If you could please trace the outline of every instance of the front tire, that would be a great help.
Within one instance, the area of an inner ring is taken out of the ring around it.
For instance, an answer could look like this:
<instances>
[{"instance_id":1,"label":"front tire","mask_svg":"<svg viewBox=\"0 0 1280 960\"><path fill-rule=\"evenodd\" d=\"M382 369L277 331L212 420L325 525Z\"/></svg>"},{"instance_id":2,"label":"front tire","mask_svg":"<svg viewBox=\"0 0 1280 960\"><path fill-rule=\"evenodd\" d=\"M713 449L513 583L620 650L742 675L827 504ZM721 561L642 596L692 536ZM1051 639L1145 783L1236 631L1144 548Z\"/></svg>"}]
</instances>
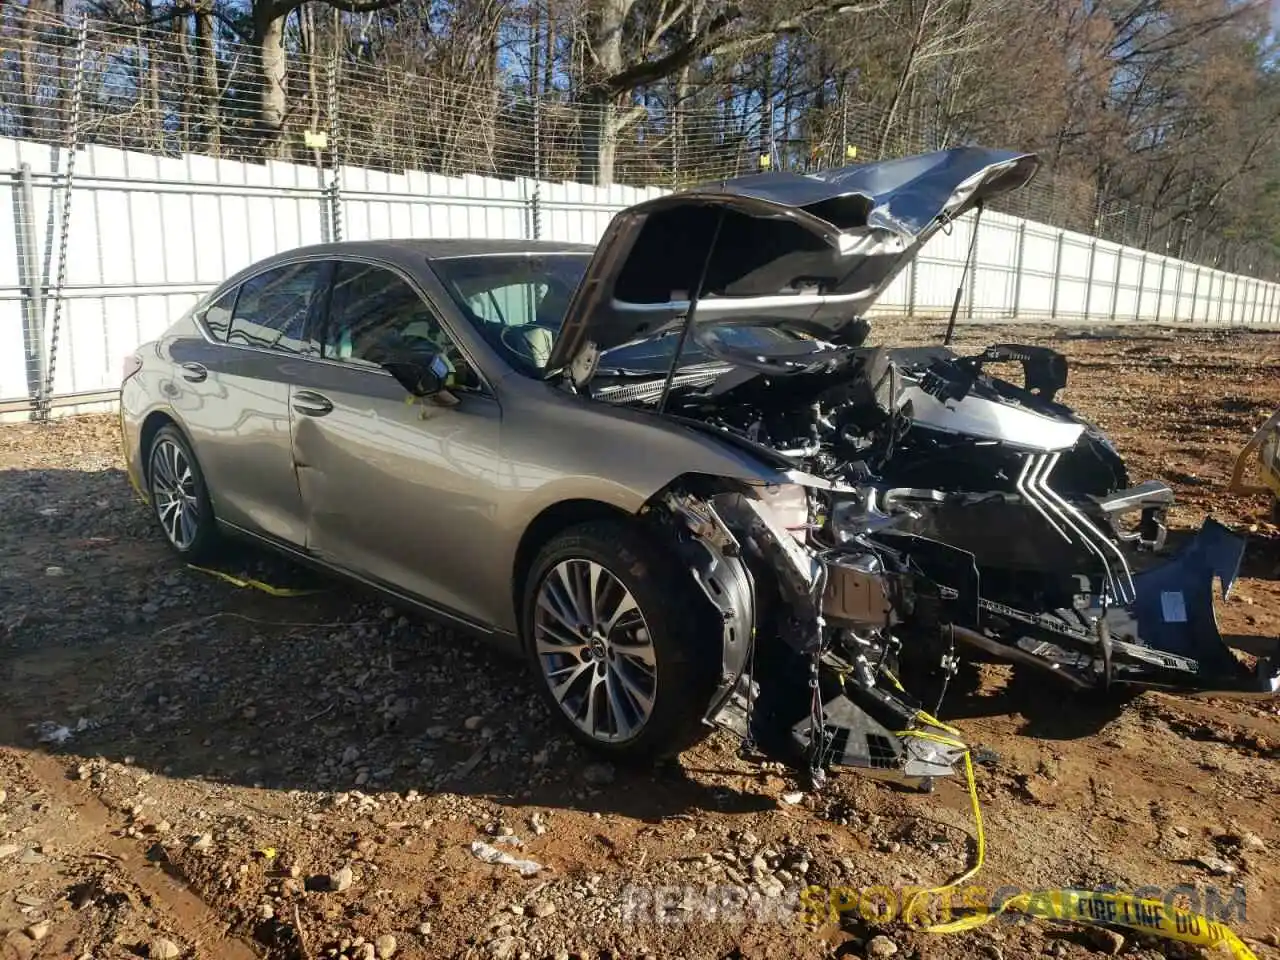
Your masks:
<instances>
[{"instance_id":1,"label":"front tire","mask_svg":"<svg viewBox=\"0 0 1280 960\"><path fill-rule=\"evenodd\" d=\"M525 586L521 630L536 685L556 720L578 743L619 761L650 761L678 753L712 732L701 720L713 692L719 664L719 637L706 616L709 606L676 554L665 555L637 525L608 519L575 525L552 538L537 555Z\"/></svg>"},{"instance_id":2,"label":"front tire","mask_svg":"<svg viewBox=\"0 0 1280 960\"><path fill-rule=\"evenodd\" d=\"M212 557L218 544L218 532L211 501L200 466L186 439L174 425L162 427L154 436L147 455L147 484L153 513L171 548L181 557L189 562L199 562Z\"/></svg>"}]
</instances>

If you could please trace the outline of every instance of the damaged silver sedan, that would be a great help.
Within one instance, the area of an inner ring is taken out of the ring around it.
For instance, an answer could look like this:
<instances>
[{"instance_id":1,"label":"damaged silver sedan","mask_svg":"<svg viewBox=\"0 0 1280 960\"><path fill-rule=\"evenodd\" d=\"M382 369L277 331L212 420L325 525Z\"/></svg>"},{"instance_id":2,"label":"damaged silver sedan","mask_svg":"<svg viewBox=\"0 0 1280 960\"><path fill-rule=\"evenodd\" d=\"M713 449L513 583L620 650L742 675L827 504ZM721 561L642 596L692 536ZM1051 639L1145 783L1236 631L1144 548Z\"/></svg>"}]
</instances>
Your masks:
<instances>
[{"instance_id":1,"label":"damaged silver sedan","mask_svg":"<svg viewBox=\"0 0 1280 960\"><path fill-rule=\"evenodd\" d=\"M526 658L554 715L576 739L613 756L648 757L676 751L721 725L761 752L821 776L836 765L930 777L951 772L964 748L910 733L928 715L897 681L900 660L926 663L948 676L966 655L1009 659L1081 688L1139 684L1187 689L1276 690L1272 664L1247 672L1222 642L1212 613L1214 577L1228 590L1241 560L1242 542L1212 520L1176 555L1162 558L1171 490L1154 481L1133 486L1117 453L1100 431L1054 399L1068 378L1064 358L1043 348L1001 344L969 357L948 349L868 348L866 310L937 230L1035 175L1035 156L968 147L811 175L761 174L665 196L618 213L597 247L508 241L390 241L305 247L261 262L229 279L129 362L121 396L128 467L174 550L192 562L207 560L225 534L248 537L501 641ZM1021 362L1023 385L992 377L988 364Z\"/></svg>"}]
</instances>

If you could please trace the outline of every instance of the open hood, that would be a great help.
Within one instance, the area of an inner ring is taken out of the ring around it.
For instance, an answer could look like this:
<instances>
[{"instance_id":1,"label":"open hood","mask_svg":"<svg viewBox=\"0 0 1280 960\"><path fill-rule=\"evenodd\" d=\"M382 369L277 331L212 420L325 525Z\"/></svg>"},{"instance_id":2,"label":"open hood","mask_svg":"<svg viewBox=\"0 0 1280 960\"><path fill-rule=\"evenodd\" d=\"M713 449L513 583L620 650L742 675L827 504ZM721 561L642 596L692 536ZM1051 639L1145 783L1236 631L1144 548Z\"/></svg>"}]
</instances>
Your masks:
<instances>
[{"instance_id":1,"label":"open hood","mask_svg":"<svg viewBox=\"0 0 1280 960\"><path fill-rule=\"evenodd\" d=\"M975 147L965 147L811 174L771 173L740 177L660 197L623 210L610 222L570 303L546 366L547 371L566 369L579 385L591 378L601 352L679 329L695 298L694 340L707 325L781 323L836 342L840 331L858 319L937 230L988 199L1024 186L1040 167L1036 155Z\"/></svg>"}]
</instances>

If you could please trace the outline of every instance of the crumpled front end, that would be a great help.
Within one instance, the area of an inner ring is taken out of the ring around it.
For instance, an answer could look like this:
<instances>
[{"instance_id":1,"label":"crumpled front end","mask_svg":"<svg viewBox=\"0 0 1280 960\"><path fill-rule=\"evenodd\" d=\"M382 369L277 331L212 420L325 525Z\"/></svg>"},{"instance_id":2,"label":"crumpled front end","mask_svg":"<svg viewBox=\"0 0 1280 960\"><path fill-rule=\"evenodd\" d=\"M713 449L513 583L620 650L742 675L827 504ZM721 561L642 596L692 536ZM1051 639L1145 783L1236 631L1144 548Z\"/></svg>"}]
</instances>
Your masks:
<instances>
[{"instance_id":1,"label":"crumpled front end","mask_svg":"<svg viewBox=\"0 0 1280 960\"><path fill-rule=\"evenodd\" d=\"M942 630L940 602L955 602L949 591L941 592L926 566L968 583L963 591L970 605L976 604L976 568L970 554L918 538L908 551L868 542L849 546L825 545L821 498L798 484L760 490L725 490L711 495L674 490L655 506L679 529L695 579L720 615L723 626L720 684L705 720L739 735L748 749L808 771L818 783L832 767L852 767L924 783L955 773L968 748L953 737L937 735L938 723L899 683L896 671L900 642L896 628L927 622Z\"/></svg>"},{"instance_id":2,"label":"crumpled front end","mask_svg":"<svg viewBox=\"0 0 1280 960\"><path fill-rule=\"evenodd\" d=\"M1107 688L1118 685L1221 692L1276 692L1280 676L1267 660L1252 674L1235 658L1220 635L1212 606L1215 581L1229 592L1243 555L1243 540L1212 520L1177 554L1131 575L1125 567L1126 600L1112 602L1107 592L1073 609L1021 609L984 595L979 563L972 552L894 527L893 511L910 510L899 503L869 514L848 509L861 492L797 474L797 483L768 488L670 491L656 507L680 533L695 579L720 615L723 628L720 683L705 720L735 732L749 748L808 772L819 783L830 768L854 768L920 782L955 773L968 748L954 737L937 735L940 703L922 704L901 683L899 661L924 657L946 677L955 672L962 653L979 653L1051 672L1077 688Z\"/></svg>"}]
</instances>

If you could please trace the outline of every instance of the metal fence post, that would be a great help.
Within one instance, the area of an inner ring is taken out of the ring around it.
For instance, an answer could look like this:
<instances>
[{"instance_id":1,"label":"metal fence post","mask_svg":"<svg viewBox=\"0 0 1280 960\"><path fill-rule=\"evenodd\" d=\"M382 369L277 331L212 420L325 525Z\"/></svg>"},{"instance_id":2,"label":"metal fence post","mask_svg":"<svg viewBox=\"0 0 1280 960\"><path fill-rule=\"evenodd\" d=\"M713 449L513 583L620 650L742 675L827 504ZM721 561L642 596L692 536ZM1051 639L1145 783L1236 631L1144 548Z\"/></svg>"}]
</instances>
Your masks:
<instances>
[{"instance_id":1,"label":"metal fence post","mask_svg":"<svg viewBox=\"0 0 1280 960\"><path fill-rule=\"evenodd\" d=\"M336 46L330 59L327 82L329 141L331 163L330 180L324 201L328 209L331 236L334 242L343 241L342 159L339 114L338 75L340 64Z\"/></svg>"},{"instance_id":2,"label":"metal fence post","mask_svg":"<svg viewBox=\"0 0 1280 960\"><path fill-rule=\"evenodd\" d=\"M914 318L916 314L917 286L919 262L919 258L916 257L911 260L909 265L907 314L909 318Z\"/></svg>"},{"instance_id":3,"label":"metal fence post","mask_svg":"<svg viewBox=\"0 0 1280 960\"><path fill-rule=\"evenodd\" d=\"M1097 240L1096 236L1091 238L1085 286L1084 319L1087 323L1090 320L1096 256Z\"/></svg>"},{"instance_id":4,"label":"metal fence post","mask_svg":"<svg viewBox=\"0 0 1280 960\"><path fill-rule=\"evenodd\" d=\"M1180 318L1180 304L1183 288L1183 277L1185 265L1183 261L1179 260L1177 275L1175 282L1174 300L1173 309L1173 322L1176 326Z\"/></svg>"},{"instance_id":5,"label":"metal fence post","mask_svg":"<svg viewBox=\"0 0 1280 960\"><path fill-rule=\"evenodd\" d=\"M47 357L44 368L44 381L36 411L36 418L42 420L49 419L56 371L57 354L63 303L62 291L67 282L68 268L68 255L76 159L80 144L80 116L88 37L88 13L82 13L79 26L68 129L64 138L66 156L61 213L57 273L52 293L53 309L47 337Z\"/></svg>"},{"instance_id":6,"label":"metal fence post","mask_svg":"<svg viewBox=\"0 0 1280 960\"><path fill-rule=\"evenodd\" d=\"M1025 248L1026 220L1019 219L1015 255L1014 280L1012 311L1012 318L1017 319L1019 315Z\"/></svg>"},{"instance_id":7,"label":"metal fence post","mask_svg":"<svg viewBox=\"0 0 1280 960\"><path fill-rule=\"evenodd\" d=\"M1223 307L1225 299L1226 273L1220 270L1216 271L1219 275L1219 285L1214 322L1215 325L1221 325Z\"/></svg>"},{"instance_id":8,"label":"metal fence post","mask_svg":"<svg viewBox=\"0 0 1280 960\"><path fill-rule=\"evenodd\" d=\"M1141 313L1142 301L1145 291L1145 286L1146 272L1148 261L1147 251L1143 250L1140 262L1140 266L1135 297L1134 314L1133 318L1135 322L1141 321Z\"/></svg>"},{"instance_id":9,"label":"metal fence post","mask_svg":"<svg viewBox=\"0 0 1280 960\"><path fill-rule=\"evenodd\" d=\"M530 202L531 206L531 239L537 240L541 239L542 233L540 192L541 194L540 131L540 98L534 97L533 105L533 190Z\"/></svg>"},{"instance_id":10,"label":"metal fence post","mask_svg":"<svg viewBox=\"0 0 1280 960\"><path fill-rule=\"evenodd\" d=\"M1227 321L1227 325L1235 325L1235 319L1239 282L1240 278L1238 274L1232 274L1232 291L1231 306Z\"/></svg>"},{"instance_id":11,"label":"metal fence post","mask_svg":"<svg viewBox=\"0 0 1280 960\"><path fill-rule=\"evenodd\" d=\"M970 253L968 258L969 266L967 320L973 321L977 281L979 265L979 247L981 227L981 208L979 208L978 214L973 223L973 233Z\"/></svg>"},{"instance_id":12,"label":"metal fence post","mask_svg":"<svg viewBox=\"0 0 1280 960\"><path fill-rule=\"evenodd\" d=\"M1168 256L1162 256L1160 267L1160 273L1158 282L1157 299L1154 322L1160 323L1162 319L1164 288L1168 262Z\"/></svg>"},{"instance_id":13,"label":"metal fence post","mask_svg":"<svg viewBox=\"0 0 1280 960\"><path fill-rule=\"evenodd\" d=\"M35 208L32 172L29 164L22 163L18 172L14 198L15 242L18 276L22 301L23 327L23 344L28 396L38 407L42 401L45 381L44 304L42 276L35 225Z\"/></svg>"},{"instance_id":14,"label":"metal fence post","mask_svg":"<svg viewBox=\"0 0 1280 960\"><path fill-rule=\"evenodd\" d=\"M1200 267L1197 263L1195 267L1195 272L1193 281L1191 307L1189 318L1190 322L1195 323L1196 319L1196 311L1198 290L1200 279Z\"/></svg>"},{"instance_id":15,"label":"metal fence post","mask_svg":"<svg viewBox=\"0 0 1280 960\"><path fill-rule=\"evenodd\" d=\"M1115 250L1115 268L1112 280L1112 292L1109 316L1109 322L1114 323L1118 321L1118 300L1125 247L1121 245Z\"/></svg>"},{"instance_id":16,"label":"metal fence post","mask_svg":"<svg viewBox=\"0 0 1280 960\"><path fill-rule=\"evenodd\" d=\"M1059 229L1055 242L1055 261L1051 287L1051 311L1050 316L1051 320L1056 319L1058 314L1058 307L1061 269L1065 232Z\"/></svg>"}]
</instances>

